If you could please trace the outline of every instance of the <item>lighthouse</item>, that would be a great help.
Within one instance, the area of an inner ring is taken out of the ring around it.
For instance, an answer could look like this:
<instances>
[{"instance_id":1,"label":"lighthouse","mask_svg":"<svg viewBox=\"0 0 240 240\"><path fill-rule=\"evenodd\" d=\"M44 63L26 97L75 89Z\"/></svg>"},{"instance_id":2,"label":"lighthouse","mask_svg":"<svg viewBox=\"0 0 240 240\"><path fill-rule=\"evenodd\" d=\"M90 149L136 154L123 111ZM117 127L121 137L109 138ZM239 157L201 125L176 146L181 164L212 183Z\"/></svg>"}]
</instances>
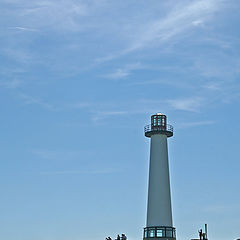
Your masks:
<instances>
[{"instance_id":1,"label":"lighthouse","mask_svg":"<svg viewBox=\"0 0 240 240\"><path fill-rule=\"evenodd\" d=\"M173 136L173 127L167 123L167 116L158 112L157 114L151 116L151 124L145 126L144 131L146 137L150 138L150 157L149 174L148 193L147 216L146 226L144 229L144 233L143 240L176 240L176 231L173 226L172 215L171 199L170 182L169 172L168 151L168 146L167 139Z\"/></svg>"}]
</instances>

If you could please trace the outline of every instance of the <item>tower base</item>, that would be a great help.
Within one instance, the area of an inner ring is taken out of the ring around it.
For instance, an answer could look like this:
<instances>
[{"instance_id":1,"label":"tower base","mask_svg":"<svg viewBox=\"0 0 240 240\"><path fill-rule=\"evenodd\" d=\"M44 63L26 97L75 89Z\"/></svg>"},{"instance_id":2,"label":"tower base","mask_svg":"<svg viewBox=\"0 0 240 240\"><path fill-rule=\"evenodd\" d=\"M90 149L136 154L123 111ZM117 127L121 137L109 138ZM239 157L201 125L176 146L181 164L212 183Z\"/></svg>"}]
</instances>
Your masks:
<instances>
[{"instance_id":1,"label":"tower base","mask_svg":"<svg viewBox=\"0 0 240 240\"><path fill-rule=\"evenodd\" d=\"M176 229L172 227L160 226L155 226L153 227L148 227L144 228L144 233L143 240L176 240Z\"/></svg>"}]
</instances>

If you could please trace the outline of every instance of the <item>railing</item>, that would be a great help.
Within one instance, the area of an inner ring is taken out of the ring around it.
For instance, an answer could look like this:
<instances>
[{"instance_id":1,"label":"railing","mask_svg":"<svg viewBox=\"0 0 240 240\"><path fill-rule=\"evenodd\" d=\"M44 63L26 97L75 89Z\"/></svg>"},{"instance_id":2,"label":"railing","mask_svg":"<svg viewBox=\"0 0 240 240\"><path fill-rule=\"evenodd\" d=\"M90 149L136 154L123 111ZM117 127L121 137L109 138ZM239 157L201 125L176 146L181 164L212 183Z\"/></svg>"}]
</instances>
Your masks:
<instances>
[{"instance_id":1,"label":"railing","mask_svg":"<svg viewBox=\"0 0 240 240\"><path fill-rule=\"evenodd\" d=\"M150 123L148 126L147 124L144 128L144 133L149 132L156 132L154 131L159 132L164 131L173 133L173 126L168 124L166 126L162 125L158 126L152 126Z\"/></svg>"}]
</instances>

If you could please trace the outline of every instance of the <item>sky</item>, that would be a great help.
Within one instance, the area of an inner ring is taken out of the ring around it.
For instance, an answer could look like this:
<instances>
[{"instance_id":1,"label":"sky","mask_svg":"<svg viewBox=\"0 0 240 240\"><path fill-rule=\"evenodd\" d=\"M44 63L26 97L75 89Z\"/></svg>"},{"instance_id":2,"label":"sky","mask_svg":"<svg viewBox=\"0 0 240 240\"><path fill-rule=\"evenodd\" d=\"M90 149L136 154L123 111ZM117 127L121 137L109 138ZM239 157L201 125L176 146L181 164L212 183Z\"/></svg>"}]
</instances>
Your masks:
<instances>
[{"instance_id":1,"label":"sky","mask_svg":"<svg viewBox=\"0 0 240 240\"><path fill-rule=\"evenodd\" d=\"M121 1L99 0L40 0L36 1L18 0L0 0L0 104L1 114L0 123L0 238L6 240L97 240L123 233L131 240L141 240L146 221L147 189L150 140L144 137L143 127L150 122L150 116L158 111L168 115L168 122L174 126L174 136L168 140L173 214L178 240L197 238L197 231L207 222L209 226L209 239L214 240L236 239L240 237L240 180L239 143L240 121L240 39L240 1L236 0L139 0Z\"/></svg>"}]
</instances>

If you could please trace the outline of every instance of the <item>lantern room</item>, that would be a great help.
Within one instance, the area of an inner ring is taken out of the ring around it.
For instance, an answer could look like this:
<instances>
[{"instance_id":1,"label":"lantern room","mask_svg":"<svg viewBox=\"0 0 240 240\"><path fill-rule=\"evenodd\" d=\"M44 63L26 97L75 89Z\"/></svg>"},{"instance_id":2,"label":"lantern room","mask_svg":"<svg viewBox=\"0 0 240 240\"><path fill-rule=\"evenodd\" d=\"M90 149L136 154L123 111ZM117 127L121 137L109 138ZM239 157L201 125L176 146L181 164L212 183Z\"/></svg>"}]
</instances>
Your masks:
<instances>
[{"instance_id":1,"label":"lantern room","mask_svg":"<svg viewBox=\"0 0 240 240\"><path fill-rule=\"evenodd\" d=\"M147 125L144 129L145 135L146 137L150 137L155 134L163 134L168 136L166 137L170 137L173 136L173 128L171 125L167 124L167 117L165 114L159 113L157 113L151 116L151 124Z\"/></svg>"}]
</instances>

